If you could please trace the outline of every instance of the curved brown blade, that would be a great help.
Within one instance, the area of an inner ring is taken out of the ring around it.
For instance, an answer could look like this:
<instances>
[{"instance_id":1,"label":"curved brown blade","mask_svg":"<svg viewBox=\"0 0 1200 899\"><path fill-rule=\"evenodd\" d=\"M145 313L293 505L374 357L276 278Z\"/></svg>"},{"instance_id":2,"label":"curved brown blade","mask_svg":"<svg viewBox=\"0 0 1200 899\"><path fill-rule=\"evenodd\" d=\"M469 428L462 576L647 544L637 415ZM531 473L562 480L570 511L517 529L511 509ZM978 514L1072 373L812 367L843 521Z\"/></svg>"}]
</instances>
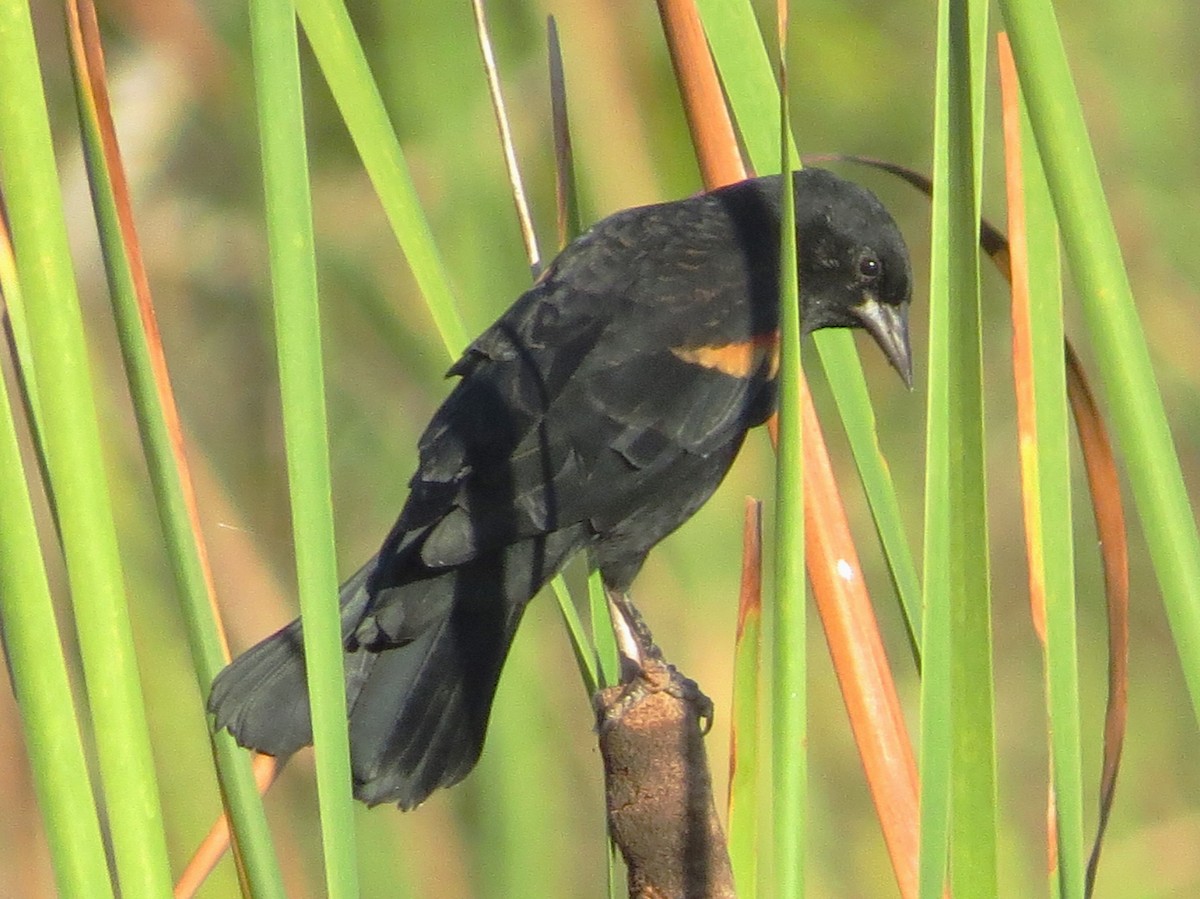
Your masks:
<instances>
[{"instance_id":1,"label":"curved brown blade","mask_svg":"<svg viewBox=\"0 0 1200 899\"><path fill-rule=\"evenodd\" d=\"M1102 842L1107 826L1115 793L1128 716L1129 588L1128 552L1125 521L1115 454L1100 411L1076 352L1068 340L1066 347L1068 395L1082 448L1101 551L1107 600L1108 636L1108 694L1105 717L1104 740L1097 832L1087 866L1086 891L1090 897L1093 891Z\"/></svg>"}]
</instances>

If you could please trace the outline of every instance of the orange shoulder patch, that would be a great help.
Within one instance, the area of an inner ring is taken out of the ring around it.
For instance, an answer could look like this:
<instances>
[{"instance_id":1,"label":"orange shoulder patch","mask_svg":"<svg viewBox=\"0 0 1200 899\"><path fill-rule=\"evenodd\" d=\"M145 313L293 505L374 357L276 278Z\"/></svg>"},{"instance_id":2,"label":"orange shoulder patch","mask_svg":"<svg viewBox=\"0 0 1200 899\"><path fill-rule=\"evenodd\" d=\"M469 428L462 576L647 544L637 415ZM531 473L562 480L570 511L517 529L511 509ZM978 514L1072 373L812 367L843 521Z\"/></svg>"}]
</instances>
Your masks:
<instances>
[{"instance_id":1,"label":"orange shoulder patch","mask_svg":"<svg viewBox=\"0 0 1200 899\"><path fill-rule=\"evenodd\" d=\"M767 366L767 378L772 379L777 375L779 338L778 331L765 335L756 336L747 341L718 345L710 345L695 347L674 347L671 351L678 359L739 378L750 378Z\"/></svg>"}]
</instances>

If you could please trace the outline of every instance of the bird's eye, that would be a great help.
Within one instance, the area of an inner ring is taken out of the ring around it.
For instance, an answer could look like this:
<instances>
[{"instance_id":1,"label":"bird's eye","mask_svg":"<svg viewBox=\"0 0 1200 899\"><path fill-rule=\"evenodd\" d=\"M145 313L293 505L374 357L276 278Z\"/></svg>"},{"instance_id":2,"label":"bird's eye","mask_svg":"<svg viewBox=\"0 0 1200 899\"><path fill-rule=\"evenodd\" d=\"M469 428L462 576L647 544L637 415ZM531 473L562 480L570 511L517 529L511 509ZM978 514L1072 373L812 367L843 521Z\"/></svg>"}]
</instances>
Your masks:
<instances>
[{"instance_id":1,"label":"bird's eye","mask_svg":"<svg viewBox=\"0 0 1200 899\"><path fill-rule=\"evenodd\" d=\"M879 277L882 269L881 263L877 257L873 255L868 254L859 259L858 270L861 277L868 280L873 280Z\"/></svg>"}]
</instances>

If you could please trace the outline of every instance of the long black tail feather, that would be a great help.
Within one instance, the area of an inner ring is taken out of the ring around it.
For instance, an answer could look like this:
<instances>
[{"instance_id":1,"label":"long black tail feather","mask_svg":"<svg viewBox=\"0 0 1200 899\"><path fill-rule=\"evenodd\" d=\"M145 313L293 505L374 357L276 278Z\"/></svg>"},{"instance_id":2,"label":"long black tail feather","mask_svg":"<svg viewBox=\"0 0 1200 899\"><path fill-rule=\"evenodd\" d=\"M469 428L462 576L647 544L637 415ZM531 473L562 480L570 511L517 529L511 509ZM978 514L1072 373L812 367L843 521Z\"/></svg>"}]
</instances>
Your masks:
<instances>
[{"instance_id":1,"label":"long black tail feather","mask_svg":"<svg viewBox=\"0 0 1200 899\"><path fill-rule=\"evenodd\" d=\"M499 675L528 600L580 544L578 534L559 533L518 542L494 554L397 588L398 595L386 599L393 609L408 593L420 606L420 629L387 643L371 620L371 590L380 591L372 582L374 559L342 587L341 600L352 772L356 797L371 805L394 801L407 810L424 801L436 788L452 786L468 774L480 756ZM218 728L228 728L240 745L283 758L313 741L305 673L301 626L296 620L250 649L223 671L214 682L209 704ZM359 643L361 634L376 634L377 642Z\"/></svg>"}]
</instances>

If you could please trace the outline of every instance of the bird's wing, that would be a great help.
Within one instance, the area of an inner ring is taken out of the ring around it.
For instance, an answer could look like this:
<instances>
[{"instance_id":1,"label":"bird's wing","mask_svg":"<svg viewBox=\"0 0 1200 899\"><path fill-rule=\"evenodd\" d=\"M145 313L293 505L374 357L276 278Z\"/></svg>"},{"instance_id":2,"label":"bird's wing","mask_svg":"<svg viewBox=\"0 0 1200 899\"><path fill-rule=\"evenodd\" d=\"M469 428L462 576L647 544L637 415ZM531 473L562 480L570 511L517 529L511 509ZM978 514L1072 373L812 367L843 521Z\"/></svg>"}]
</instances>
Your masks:
<instances>
[{"instance_id":1,"label":"bird's wing","mask_svg":"<svg viewBox=\"0 0 1200 899\"><path fill-rule=\"evenodd\" d=\"M462 378L430 423L420 443L420 461L408 502L389 541L392 553L419 546L421 562L430 568L462 564L483 550L585 521L611 518L622 506L647 501L646 488L684 454L703 456L743 435L763 384L773 372L771 335L754 337L762 319L752 298L757 286L721 212L703 197L620 214L606 220L566 250L540 281L470 346L451 372Z\"/></svg>"},{"instance_id":2,"label":"bird's wing","mask_svg":"<svg viewBox=\"0 0 1200 899\"><path fill-rule=\"evenodd\" d=\"M593 329L581 328L571 351L556 343L541 348L525 345L511 358L478 360L434 421L422 446L422 461L403 520L405 528L430 522L421 546L421 560L428 566L458 565L485 549L588 520L598 524L621 519L637 504L653 502L654 485L686 456L705 456L739 438L754 421L757 397L770 373L769 354L748 339L743 347L677 347L653 342L653 331L601 317Z\"/></svg>"}]
</instances>

